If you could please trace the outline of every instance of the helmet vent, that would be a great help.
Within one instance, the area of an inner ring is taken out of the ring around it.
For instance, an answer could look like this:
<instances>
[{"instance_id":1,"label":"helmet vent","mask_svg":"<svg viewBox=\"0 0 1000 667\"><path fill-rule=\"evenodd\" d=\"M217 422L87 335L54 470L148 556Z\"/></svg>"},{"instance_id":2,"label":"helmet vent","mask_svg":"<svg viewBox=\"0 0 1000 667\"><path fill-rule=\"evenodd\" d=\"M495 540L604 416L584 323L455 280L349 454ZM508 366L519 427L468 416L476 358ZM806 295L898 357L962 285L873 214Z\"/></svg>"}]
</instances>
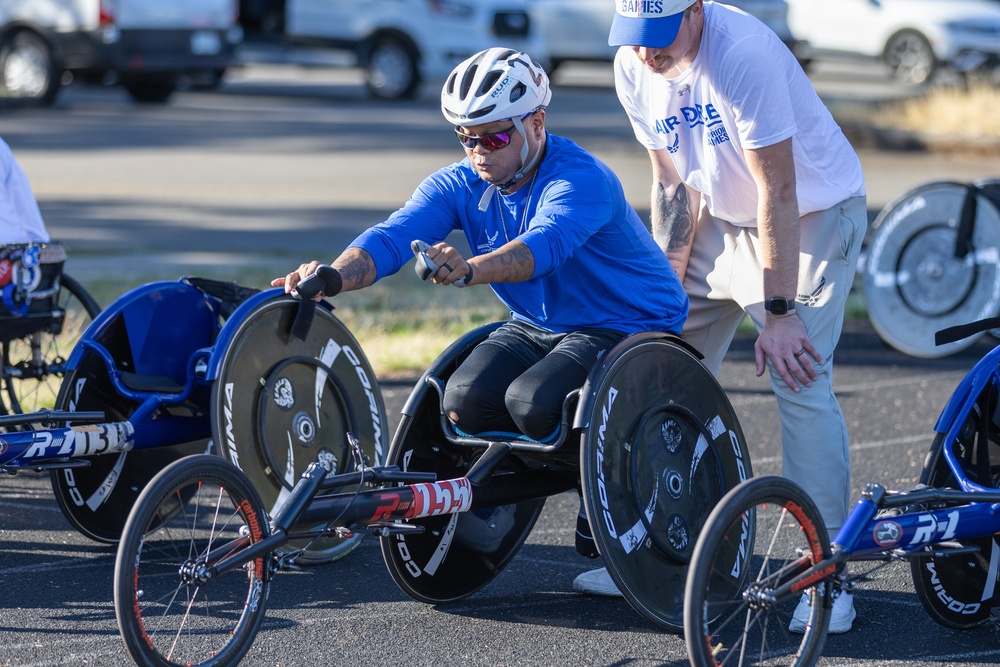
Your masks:
<instances>
[{"instance_id":1,"label":"helmet vent","mask_svg":"<svg viewBox=\"0 0 1000 667\"><path fill-rule=\"evenodd\" d=\"M492 112L496 107L496 105L490 105L485 107L469 113L468 116L469 119L476 119L484 116Z\"/></svg>"},{"instance_id":2,"label":"helmet vent","mask_svg":"<svg viewBox=\"0 0 1000 667\"><path fill-rule=\"evenodd\" d=\"M476 96L483 96L489 93L501 77L502 73L494 70L487 73L477 91Z\"/></svg>"},{"instance_id":3,"label":"helmet vent","mask_svg":"<svg viewBox=\"0 0 1000 667\"><path fill-rule=\"evenodd\" d=\"M523 83L519 82L511 89L510 98L510 102L515 102L521 98L527 91L526 87Z\"/></svg>"}]
</instances>

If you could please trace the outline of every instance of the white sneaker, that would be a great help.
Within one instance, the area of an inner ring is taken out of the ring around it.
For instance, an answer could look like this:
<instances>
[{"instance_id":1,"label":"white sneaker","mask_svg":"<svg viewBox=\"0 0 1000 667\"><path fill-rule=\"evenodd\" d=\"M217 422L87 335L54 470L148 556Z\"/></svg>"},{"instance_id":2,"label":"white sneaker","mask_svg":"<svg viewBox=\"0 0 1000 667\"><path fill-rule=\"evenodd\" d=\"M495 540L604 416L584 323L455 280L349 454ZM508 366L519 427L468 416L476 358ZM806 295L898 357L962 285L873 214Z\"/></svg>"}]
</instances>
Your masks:
<instances>
[{"instance_id":1,"label":"white sneaker","mask_svg":"<svg viewBox=\"0 0 1000 667\"><path fill-rule=\"evenodd\" d=\"M842 591L838 597L834 600L831 612L828 634L839 634L848 632L852 627L856 614L853 604L853 594ZM811 609L810 591L806 591L802 596L795 610L788 629L792 633L804 633L809 620Z\"/></svg>"},{"instance_id":2,"label":"white sneaker","mask_svg":"<svg viewBox=\"0 0 1000 667\"><path fill-rule=\"evenodd\" d=\"M621 597L622 595L614 582L611 578L606 568L602 568L585 572L576 577L573 583L573 590L587 594L612 597Z\"/></svg>"}]
</instances>

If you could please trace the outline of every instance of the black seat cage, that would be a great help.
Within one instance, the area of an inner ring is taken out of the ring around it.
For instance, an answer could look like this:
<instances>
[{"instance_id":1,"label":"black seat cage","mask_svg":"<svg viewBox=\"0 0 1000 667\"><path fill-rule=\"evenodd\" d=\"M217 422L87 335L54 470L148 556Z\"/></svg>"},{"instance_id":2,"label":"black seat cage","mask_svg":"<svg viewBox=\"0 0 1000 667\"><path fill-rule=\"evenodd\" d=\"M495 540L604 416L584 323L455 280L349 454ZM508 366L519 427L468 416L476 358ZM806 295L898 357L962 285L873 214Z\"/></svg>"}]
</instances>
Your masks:
<instances>
[{"instance_id":1,"label":"black seat cage","mask_svg":"<svg viewBox=\"0 0 1000 667\"><path fill-rule=\"evenodd\" d=\"M446 415L443 403L444 399L445 383L433 374L428 374L425 379L426 384L435 389L438 395L441 430L446 440L457 446L471 448L488 447L493 444L506 444L513 450L547 453L554 452L563 446L571 430L570 417L575 411L575 406L581 390L576 389L568 393L563 402L559 427L552 442L548 444L530 439L526 435L509 439L500 437L460 435Z\"/></svg>"}]
</instances>

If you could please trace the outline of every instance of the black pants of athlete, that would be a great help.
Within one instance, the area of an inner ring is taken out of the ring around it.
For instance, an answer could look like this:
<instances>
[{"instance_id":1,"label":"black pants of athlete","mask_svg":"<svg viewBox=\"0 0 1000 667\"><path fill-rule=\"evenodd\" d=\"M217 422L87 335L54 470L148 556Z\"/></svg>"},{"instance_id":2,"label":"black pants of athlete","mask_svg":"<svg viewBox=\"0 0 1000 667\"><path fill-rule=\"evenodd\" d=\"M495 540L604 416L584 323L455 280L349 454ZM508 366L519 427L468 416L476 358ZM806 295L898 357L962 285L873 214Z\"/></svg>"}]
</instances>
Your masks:
<instances>
[{"instance_id":1,"label":"black pants of athlete","mask_svg":"<svg viewBox=\"0 0 1000 667\"><path fill-rule=\"evenodd\" d=\"M447 382L444 399L445 413L461 431L471 434L495 432L519 432L535 440L544 440L556 430L560 421L564 400L569 392L582 386L591 370L607 350L624 337L623 333L607 329L589 329L568 333L553 333L520 321L506 323L475 347Z\"/></svg>"}]
</instances>

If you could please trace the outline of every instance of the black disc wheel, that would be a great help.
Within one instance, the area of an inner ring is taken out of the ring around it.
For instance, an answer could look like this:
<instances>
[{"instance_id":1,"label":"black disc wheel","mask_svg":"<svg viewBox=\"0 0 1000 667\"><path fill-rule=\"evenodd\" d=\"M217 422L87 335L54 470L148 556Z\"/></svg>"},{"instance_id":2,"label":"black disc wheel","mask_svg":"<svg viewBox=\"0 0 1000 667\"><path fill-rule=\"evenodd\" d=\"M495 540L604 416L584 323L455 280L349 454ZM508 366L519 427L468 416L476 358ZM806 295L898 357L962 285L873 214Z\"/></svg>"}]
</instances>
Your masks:
<instances>
[{"instance_id":1,"label":"black disc wheel","mask_svg":"<svg viewBox=\"0 0 1000 667\"><path fill-rule=\"evenodd\" d=\"M941 554L910 559L910 568L916 594L929 616L943 626L961 630L977 627L990 618L994 601L1000 560L1000 545L994 536L946 545L928 545L923 552ZM959 441L952 446L966 477L984 486L1000 488L1000 467L990 464L990 448L995 458L999 448L991 439L997 437L997 426L991 423L984 429L983 418L992 423L993 410L997 409L993 388L987 386L959 435ZM960 488L943 453L944 434L938 433L926 457L920 480L921 484L938 488ZM978 552L946 555L949 547L978 547ZM933 504L926 509L939 509Z\"/></svg>"},{"instance_id":2,"label":"black disc wheel","mask_svg":"<svg viewBox=\"0 0 1000 667\"><path fill-rule=\"evenodd\" d=\"M546 470L543 477L525 477L535 473L514 454L507 458L473 497L473 508L467 512L408 520L409 524L421 527L424 531L392 534L381 539L381 550L388 571L401 590L414 599L429 604L454 602L473 594L495 579L511 561L527 538L544 506L545 496L574 488L577 475ZM409 471L434 472L438 480L462 477L468 472L483 450L453 446L446 441L442 431L439 395L423 381L429 374L445 382L469 352L502 323L491 323L472 331L456 341L437 358L415 387L403 409L400 423L394 434L387 461ZM492 495L492 500L482 503L482 497Z\"/></svg>"},{"instance_id":3,"label":"black disc wheel","mask_svg":"<svg viewBox=\"0 0 1000 667\"><path fill-rule=\"evenodd\" d=\"M5 408L9 413L28 413L53 407L65 374L66 361L80 337L100 311L99 305L78 281L63 273L60 279L60 286L52 301L43 304L50 312L45 316L29 312L28 317L39 317L39 329L20 337L4 341L0 347L3 363L3 388L5 393L6 407L0 402L0 412Z\"/></svg>"},{"instance_id":4,"label":"black disc wheel","mask_svg":"<svg viewBox=\"0 0 1000 667\"><path fill-rule=\"evenodd\" d=\"M203 455L183 458L160 472L143 491L130 514L118 549L114 575L114 599L119 631L134 662L144 667L164 667L170 665L236 665L249 648L264 619L269 590L268 554L208 577L203 568L266 538L270 529L261 500L245 476L231 464L216 456Z\"/></svg>"},{"instance_id":5,"label":"black disc wheel","mask_svg":"<svg viewBox=\"0 0 1000 667\"><path fill-rule=\"evenodd\" d=\"M284 501L298 479L312 461L323 460L337 474L352 471L357 464L346 435L352 432L370 466L384 463L387 439L384 402L373 371L356 339L327 307L281 295L258 305L239 322L231 322L235 329L230 337L227 323L225 354L212 390L212 430L222 454L241 469L254 484L272 515ZM359 545L362 534L289 542L289 549L305 549L297 558L299 564L319 564L342 557ZM315 309L301 336L291 333L299 319L300 307Z\"/></svg>"},{"instance_id":6,"label":"black disc wheel","mask_svg":"<svg viewBox=\"0 0 1000 667\"><path fill-rule=\"evenodd\" d=\"M184 456L208 451L209 440L198 440L164 447L86 457L88 466L59 469L51 471L51 480L56 500L65 517L82 535L99 542L112 544L118 541L130 509L147 482L168 464ZM68 374L56 402L56 409L72 411L103 411L107 422L128 420L140 405L117 393L111 383L105 365L95 352L87 352L76 369ZM188 417L196 415L200 409L194 405L179 405L161 409L160 416L165 419L171 416Z\"/></svg>"},{"instance_id":7,"label":"black disc wheel","mask_svg":"<svg viewBox=\"0 0 1000 667\"><path fill-rule=\"evenodd\" d=\"M816 506L800 487L781 477L760 477L749 480L730 491L712 511L697 541L687 578L684 606L685 635L690 664L696 667L724 665L812 665L819 658L826 637L832 600L832 585L828 578L819 581L811 587L810 616L801 633L789 632L789 624L801 596L802 587L779 598L773 592L812 565L832 555L827 532Z\"/></svg>"},{"instance_id":8,"label":"black disc wheel","mask_svg":"<svg viewBox=\"0 0 1000 667\"><path fill-rule=\"evenodd\" d=\"M76 529L89 538L106 543L117 542L131 507L148 481L170 463L186 455L208 452L210 447L207 389L199 387L184 401L174 404L163 404L144 418L143 422L156 422L159 428L166 430L174 417L179 429L168 445L79 457L88 465L52 470L51 478L56 499L65 516ZM87 331L84 337L103 348L113 360L116 371L131 371L137 376L179 375L194 351L207 347L217 330L216 315L201 291L182 283L154 283L119 298L99 319L100 331ZM132 418L141 403L119 393L101 355L94 349L85 349L62 381L55 408L67 411L103 411L107 422L123 421Z\"/></svg>"},{"instance_id":9,"label":"black disc wheel","mask_svg":"<svg viewBox=\"0 0 1000 667\"><path fill-rule=\"evenodd\" d=\"M585 413L590 421L582 436L581 461L583 498L591 530L609 574L625 598L644 617L670 632L682 631L684 583L696 540L710 511L728 490L753 474L748 449L735 412L718 383L697 357L675 339L662 334L641 334L624 339L609 352L583 388L586 396L576 418Z\"/></svg>"}]
</instances>

